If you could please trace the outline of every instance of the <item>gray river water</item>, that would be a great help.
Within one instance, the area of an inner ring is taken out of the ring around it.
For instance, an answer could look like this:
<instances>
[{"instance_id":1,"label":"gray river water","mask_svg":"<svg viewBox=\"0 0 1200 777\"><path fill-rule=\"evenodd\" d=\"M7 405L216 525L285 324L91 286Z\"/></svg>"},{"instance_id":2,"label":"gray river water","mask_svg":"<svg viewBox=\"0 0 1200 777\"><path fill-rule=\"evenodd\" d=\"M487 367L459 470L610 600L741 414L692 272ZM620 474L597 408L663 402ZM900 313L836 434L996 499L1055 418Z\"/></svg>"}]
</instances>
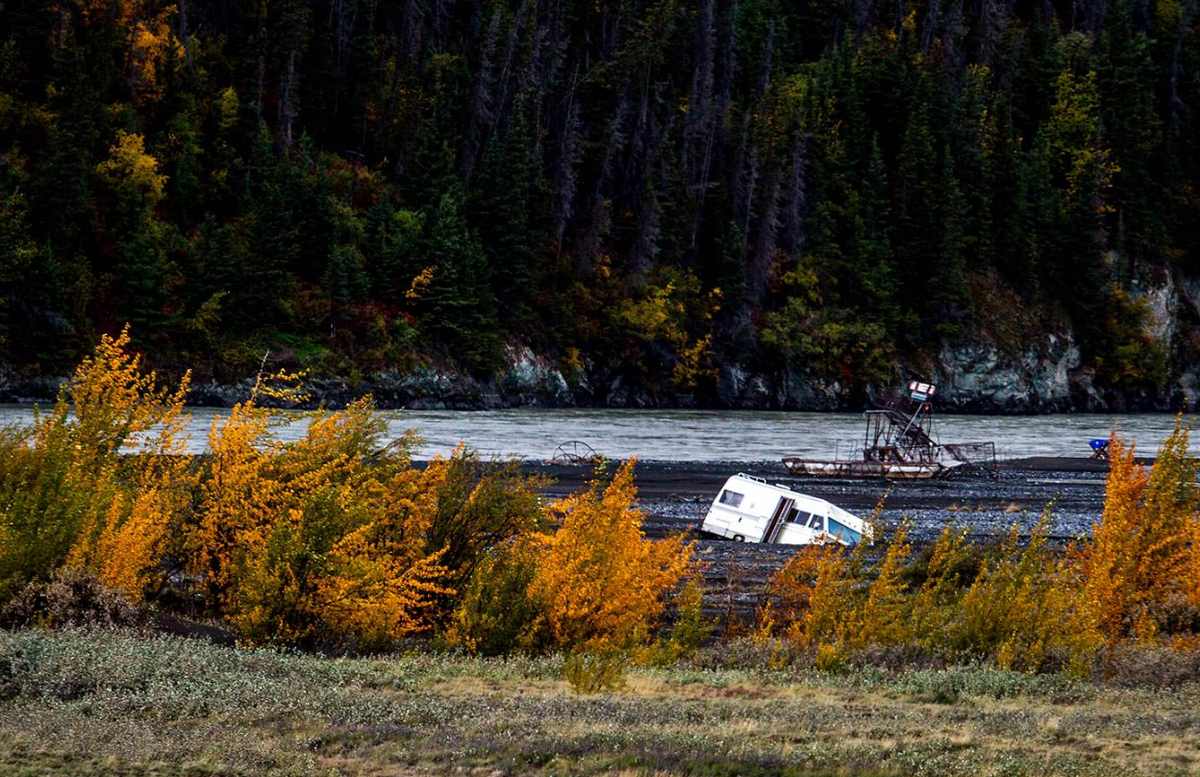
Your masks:
<instances>
[{"instance_id":1,"label":"gray river water","mask_svg":"<svg viewBox=\"0 0 1200 777\"><path fill-rule=\"evenodd\" d=\"M636 456L644 460L752 462L777 460L784 455L827 458L847 455L862 445L865 423L862 414L731 411L581 409L516 409L492 411L407 411L385 412L390 432L398 436L404 429L416 429L425 442L418 452L420 459L450 452L461 440L484 454L532 460L550 459L561 442L579 440L610 459ZM1152 456L1175 424L1171 414L1081 415L1035 416L935 416L934 433L944 443L994 440L999 459L1039 456L1088 456L1088 439L1108 436L1112 429L1137 442L1138 454ZM195 452L203 452L211 425L229 412L225 409L191 408L190 447ZM32 405L0 405L0 425L30 423L35 412ZM300 420L275 429L281 440L296 439L303 435L308 420ZM1192 454L1200 453L1200 439L1193 438Z\"/></svg>"}]
</instances>

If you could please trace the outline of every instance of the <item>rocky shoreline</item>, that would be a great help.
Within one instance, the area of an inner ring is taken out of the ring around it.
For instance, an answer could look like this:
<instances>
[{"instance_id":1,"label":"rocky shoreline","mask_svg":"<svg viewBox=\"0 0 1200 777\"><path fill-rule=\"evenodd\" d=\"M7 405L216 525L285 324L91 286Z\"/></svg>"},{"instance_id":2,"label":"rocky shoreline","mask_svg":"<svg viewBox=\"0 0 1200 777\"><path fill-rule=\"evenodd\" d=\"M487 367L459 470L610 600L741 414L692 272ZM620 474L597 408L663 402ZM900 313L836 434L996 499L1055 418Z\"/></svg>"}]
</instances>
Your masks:
<instances>
[{"instance_id":1,"label":"rocky shoreline","mask_svg":"<svg viewBox=\"0 0 1200 777\"><path fill-rule=\"evenodd\" d=\"M373 395L381 408L423 410L488 410L525 407L737 409L833 412L861 410L870 403L877 387L851 392L839 383L796 371L763 374L735 364L722 365L713 384L695 392L659 391L623 379L584 373L570 382L554 361L525 347L509 347L503 367L491 378L481 379L451 367L420 367L408 372L382 372L354 382L334 377L311 377L305 385L313 406L342 407L367 393ZM1039 346L1012 356L987 343L943 348L929 366L904 370L931 380L939 386L937 405L942 412L1011 415L1087 412L1092 413L1160 412L1195 406L1200 398L1200 378L1187 372L1177 379L1173 388L1155 395L1124 393L1095 386L1093 371L1081 364L1079 349L1069 337L1050 336ZM65 378L26 378L0 368L0 402L52 401ZM200 380L194 383L188 402L196 406L229 407L248 398L254 382L249 378L234 384Z\"/></svg>"}]
</instances>

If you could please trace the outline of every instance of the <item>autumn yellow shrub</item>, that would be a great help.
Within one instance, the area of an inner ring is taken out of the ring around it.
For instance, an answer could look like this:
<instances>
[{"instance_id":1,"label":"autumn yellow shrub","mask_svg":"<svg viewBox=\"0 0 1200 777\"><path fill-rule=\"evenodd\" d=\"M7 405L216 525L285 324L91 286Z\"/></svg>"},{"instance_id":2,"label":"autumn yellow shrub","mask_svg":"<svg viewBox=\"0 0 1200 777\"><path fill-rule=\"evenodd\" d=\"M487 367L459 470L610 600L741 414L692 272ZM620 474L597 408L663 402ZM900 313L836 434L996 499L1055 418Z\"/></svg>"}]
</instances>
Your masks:
<instances>
[{"instance_id":1,"label":"autumn yellow shrub","mask_svg":"<svg viewBox=\"0 0 1200 777\"><path fill-rule=\"evenodd\" d=\"M768 583L766 606L759 612L760 634L766 635L777 631L799 645L810 645L841 640L854 616L858 584L853 568L852 560L839 544L830 543L822 545L811 545L800 548Z\"/></svg>"},{"instance_id":2,"label":"autumn yellow shrub","mask_svg":"<svg viewBox=\"0 0 1200 777\"><path fill-rule=\"evenodd\" d=\"M962 599L962 622L948 645L958 655L965 657L991 657L1002 668L1034 670L1042 667L1053 649L1068 644L1070 605L1070 592L1064 584L1064 561L1047 547L1047 536L1051 519L1047 511L1032 530L1023 548L1019 527L1014 525L1007 539L983 564L978 576Z\"/></svg>"},{"instance_id":3,"label":"autumn yellow shrub","mask_svg":"<svg viewBox=\"0 0 1200 777\"><path fill-rule=\"evenodd\" d=\"M461 446L448 457L436 457L421 468L411 463L412 434L386 444L386 425L370 399L363 399L338 412L312 414L304 437L285 445L271 437L272 414L255 404L256 395L233 409L228 419L215 421L209 436L210 448L184 545L190 572L200 583L210 607L229 618L247 641L379 649L406 635L450 626L459 591L482 560L515 538L534 531L542 525L535 480L523 477L515 465L492 465Z\"/></svg>"},{"instance_id":4,"label":"autumn yellow shrub","mask_svg":"<svg viewBox=\"0 0 1200 777\"><path fill-rule=\"evenodd\" d=\"M969 568L973 550L967 539L965 530L946 527L928 553L928 563L921 586L914 593L909 619L914 641L928 648L937 649L947 646L961 621L961 601L966 589L974 580Z\"/></svg>"},{"instance_id":5,"label":"autumn yellow shrub","mask_svg":"<svg viewBox=\"0 0 1200 777\"><path fill-rule=\"evenodd\" d=\"M191 572L203 581L210 604L231 619L247 641L343 645L372 649L383 647L401 636L428 628L435 597L451 590L440 582L449 572L440 560L445 550L428 550L428 531L437 509L439 489L449 467L438 459L422 470L410 466L411 436L385 445L386 426L367 398L340 412L314 415L303 439L283 445L270 437L271 418L251 401L235 407L225 423L215 422L209 437L211 448L187 545Z\"/></svg>"},{"instance_id":6,"label":"autumn yellow shrub","mask_svg":"<svg viewBox=\"0 0 1200 777\"><path fill-rule=\"evenodd\" d=\"M496 463L484 460L467 448L461 446L447 458L439 461L443 466L436 488L436 499L425 534L425 549L443 552L442 562L448 569L447 585L457 589L462 589L475 574L478 563L496 548L508 548L514 540L542 532L550 525L538 490L548 482L543 477L524 475L519 462Z\"/></svg>"},{"instance_id":7,"label":"autumn yellow shrub","mask_svg":"<svg viewBox=\"0 0 1200 777\"><path fill-rule=\"evenodd\" d=\"M53 571L63 566L85 527L95 523L97 514L104 515L119 492L114 482L115 466L101 472L91 488L80 488L78 471L73 465L73 449L66 434L54 445L36 444L34 439L42 429L14 429L0 433L0 603L7 601L28 582L47 580ZM50 421L39 419L39 425Z\"/></svg>"},{"instance_id":8,"label":"autumn yellow shrub","mask_svg":"<svg viewBox=\"0 0 1200 777\"><path fill-rule=\"evenodd\" d=\"M201 581L208 601L218 607L226 607L237 557L265 543L267 531L286 502L296 500L270 472L272 457L279 445L269 438L269 415L251 403L235 405L226 419L214 419L208 438L209 449L193 523L188 527L185 547L189 572Z\"/></svg>"},{"instance_id":9,"label":"autumn yellow shrub","mask_svg":"<svg viewBox=\"0 0 1200 777\"><path fill-rule=\"evenodd\" d=\"M524 537L485 553L476 565L462 590L462 596L443 637L447 645L483 655L499 655L514 652L536 652L547 644L546 624L542 609L531 595L531 586L537 573L539 545Z\"/></svg>"},{"instance_id":10,"label":"autumn yellow shrub","mask_svg":"<svg viewBox=\"0 0 1200 777\"><path fill-rule=\"evenodd\" d=\"M127 463L128 479L124 498L114 499L108 518L90 545L77 545L77 550L85 560L88 555L101 583L122 590L136 602L156 577L157 566L168 543L168 532L179 516L188 509L197 479L192 457L187 451L187 425L190 419L183 411L188 381L186 374L180 386L161 406L154 421L155 430L140 440L140 453Z\"/></svg>"},{"instance_id":11,"label":"autumn yellow shrub","mask_svg":"<svg viewBox=\"0 0 1200 777\"><path fill-rule=\"evenodd\" d=\"M1200 611L1200 514L1192 518L1189 529L1190 545L1190 552L1186 572L1185 585L1187 593L1187 601L1193 607Z\"/></svg>"},{"instance_id":12,"label":"autumn yellow shrub","mask_svg":"<svg viewBox=\"0 0 1200 777\"><path fill-rule=\"evenodd\" d=\"M914 638L910 616L912 604L903 576L911 552L907 525L900 525L875 569L867 569L865 561L866 545L847 549L835 543L808 546L798 551L780 571L773 576L768 586L768 607L759 615L775 622L772 628L799 645L822 648L831 656L836 651L840 657L848 650L869 645L884 645L908 642Z\"/></svg>"},{"instance_id":13,"label":"autumn yellow shrub","mask_svg":"<svg viewBox=\"0 0 1200 777\"><path fill-rule=\"evenodd\" d=\"M702 618L703 594L694 576L673 599L678 612L671 632L649 645L651 630L681 579L694 569L691 545L677 538L655 542L644 539L640 528L644 515L633 506L636 496L630 463L621 468L606 489L594 483L591 489L550 505L546 510L558 532L550 533L522 529L511 541L485 555L472 572L444 637L448 644L485 654L564 647L591 654L619 652L642 644L637 657L647 664L673 660L695 649L711 632L713 626Z\"/></svg>"},{"instance_id":14,"label":"autumn yellow shrub","mask_svg":"<svg viewBox=\"0 0 1200 777\"><path fill-rule=\"evenodd\" d=\"M903 580L904 567L911 554L911 545L908 541L908 524L900 524L890 542L878 566L876 575L868 587L865 600L847 625L844 638L847 643L855 646L900 644L911 641L916 637L910 618L911 602Z\"/></svg>"},{"instance_id":15,"label":"autumn yellow shrub","mask_svg":"<svg viewBox=\"0 0 1200 777\"><path fill-rule=\"evenodd\" d=\"M445 573L435 554L413 560L388 537L386 521L372 520L345 500L345 494L332 489L315 494L301 511L288 513L270 527L263 548L247 553L238 568L229 616L245 640L256 643L272 642L337 647L348 646L369 650L385 648L399 637L426 629L430 597L446 590L437 582Z\"/></svg>"},{"instance_id":16,"label":"autumn yellow shrub","mask_svg":"<svg viewBox=\"0 0 1200 777\"><path fill-rule=\"evenodd\" d=\"M589 650L611 647L624 647L646 640L651 626L664 610L664 596L683 579L693 565L693 545L680 536L656 541L646 539L641 529L645 514L635 506L634 463L632 459L620 466L606 488L595 482L590 489L558 501L549 508L559 519L558 531L540 537L542 546L530 592L545 614L549 637L556 646Z\"/></svg>"},{"instance_id":17,"label":"autumn yellow shrub","mask_svg":"<svg viewBox=\"0 0 1200 777\"><path fill-rule=\"evenodd\" d=\"M1101 522L1093 528L1092 539L1081 548L1078 571L1082 584L1077 605L1076 630L1097 640L1113 643L1129 637L1145 641L1158 635L1163 608L1173 600L1183 601L1195 596L1195 588L1189 584L1197 552L1193 539L1200 496L1196 488L1197 461L1187 455L1188 432L1180 416L1172 433L1164 442L1149 476L1134 458L1134 446L1114 437L1110 445L1110 470Z\"/></svg>"},{"instance_id":18,"label":"autumn yellow shrub","mask_svg":"<svg viewBox=\"0 0 1200 777\"><path fill-rule=\"evenodd\" d=\"M182 412L189 381L186 375L174 392L159 386L155 373L143 371L140 357L131 349L128 328L117 337L103 336L92 355L84 359L49 414L37 417L31 428L7 430L0 438L0 599L6 598L20 583L43 579L67 562L93 570L104 584L119 588L136 601L155 575L168 524L180 501L186 498L190 458L186 455L185 418Z\"/></svg>"}]
</instances>

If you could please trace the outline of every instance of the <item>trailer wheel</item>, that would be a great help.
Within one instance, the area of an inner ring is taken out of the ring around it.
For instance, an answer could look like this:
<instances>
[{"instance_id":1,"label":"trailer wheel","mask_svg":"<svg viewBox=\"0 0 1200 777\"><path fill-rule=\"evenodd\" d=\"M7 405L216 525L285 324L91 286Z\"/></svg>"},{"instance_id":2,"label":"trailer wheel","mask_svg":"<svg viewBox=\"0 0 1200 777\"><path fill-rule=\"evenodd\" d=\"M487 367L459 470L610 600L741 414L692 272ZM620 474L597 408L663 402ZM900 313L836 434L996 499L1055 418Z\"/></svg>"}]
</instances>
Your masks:
<instances>
[{"instance_id":1,"label":"trailer wheel","mask_svg":"<svg viewBox=\"0 0 1200 777\"><path fill-rule=\"evenodd\" d=\"M734 537L733 538L735 542L744 542L745 540L744 536L742 535L734 535Z\"/></svg>"}]
</instances>

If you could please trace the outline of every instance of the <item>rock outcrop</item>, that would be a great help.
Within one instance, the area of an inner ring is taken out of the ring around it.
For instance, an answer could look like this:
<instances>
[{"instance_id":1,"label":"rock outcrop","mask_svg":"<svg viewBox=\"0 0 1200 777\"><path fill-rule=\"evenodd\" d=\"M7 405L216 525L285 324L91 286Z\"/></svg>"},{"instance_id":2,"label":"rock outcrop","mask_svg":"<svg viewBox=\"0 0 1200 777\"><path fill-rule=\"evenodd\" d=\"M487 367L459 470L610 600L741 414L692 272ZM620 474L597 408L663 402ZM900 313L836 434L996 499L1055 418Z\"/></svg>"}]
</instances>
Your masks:
<instances>
[{"instance_id":1,"label":"rock outcrop","mask_svg":"<svg viewBox=\"0 0 1200 777\"><path fill-rule=\"evenodd\" d=\"M938 352L932 380L938 387L938 403L942 408L971 412L1006 413L1039 413L1068 411L1073 408L1074 387L1072 377L1079 377L1082 360L1079 348L1069 334L1050 334L1016 354L1004 354L994 343L970 343L954 346L945 346Z\"/></svg>"},{"instance_id":2,"label":"rock outcrop","mask_svg":"<svg viewBox=\"0 0 1200 777\"><path fill-rule=\"evenodd\" d=\"M863 409L871 394L897 388L892 385L859 388L854 393L839 381L824 379L794 368L766 371L731 362L720 366L715 382L696 393L649 388L647 382L615 374L585 359L566 374L556 361L522 344L507 347L502 365L494 376L479 378L447 364L426 364L407 371L384 371L353 382L335 378L314 378L306 383L312 406L341 407L366 393L373 394L381 408L479 410L518 407L714 407L736 409L826 411ZM1200 326L1200 280L1190 279L1177 282L1167 279L1154 286L1134 290L1145 306L1145 333L1172 354L1171 383L1152 396L1124 394L1098 385L1095 371L1084 362L1077 340L1069 329L1035 335L1017 346L1002 347L981 337L943 346L925 364L902 366L901 373L937 383L939 409L962 412L1010 414L1064 412L1112 412L1177 409L1185 402L1194 409L1200 401L1200 365L1181 356L1198 348L1192 343ZM23 378L0 365L0 401L53 400L64 378ZM250 397L254 381L247 379L234 384L201 381L193 385L190 401L198 405L229 407Z\"/></svg>"}]
</instances>

